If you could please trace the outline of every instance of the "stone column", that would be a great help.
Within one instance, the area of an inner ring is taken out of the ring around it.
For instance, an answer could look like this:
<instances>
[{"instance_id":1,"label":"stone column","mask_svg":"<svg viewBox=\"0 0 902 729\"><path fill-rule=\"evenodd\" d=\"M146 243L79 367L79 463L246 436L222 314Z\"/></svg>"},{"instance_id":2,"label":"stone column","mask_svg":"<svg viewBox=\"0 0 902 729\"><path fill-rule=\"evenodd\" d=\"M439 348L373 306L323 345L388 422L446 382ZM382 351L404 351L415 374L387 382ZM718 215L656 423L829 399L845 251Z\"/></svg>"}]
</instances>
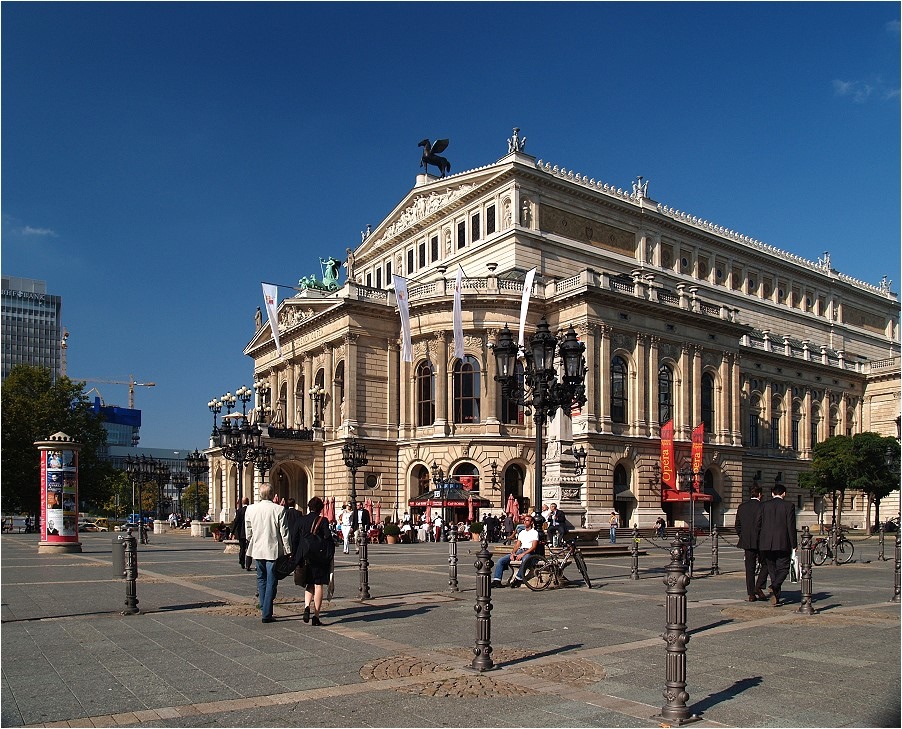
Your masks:
<instances>
[{"instance_id":1,"label":"stone column","mask_svg":"<svg viewBox=\"0 0 902 729\"><path fill-rule=\"evenodd\" d=\"M416 384L413 379L413 363L401 361L400 356L400 348L398 340L394 337L389 344L389 349L394 348L395 352L394 356L389 361L397 363L401 385L399 391L399 404L398 437L403 439L411 436L415 422L412 418L413 403L415 402L415 396Z\"/></svg>"},{"instance_id":2,"label":"stone column","mask_svg":"<svg viewBox=\"0 0 902 729\"><path fill-rule=\"evenodd\" d=\"M702 359L701 355L702 349L699 345L692 348L692 381L690 390L692 399L690 430L697 426L701 421L701 393L702 371Z\"/></svg>"},{"instance_id":3,"label":"stone column","mask_svg":"<svg viewBox=\"0 0 902 729\"><path fill-rule=\"evenodd\" d=\"M335 406L334 363L334 348L330 343L324 346L324 388L327 394L323 409L323 420L324 438L329 439L332 435L332 429L334 421L333 414L333 406Z\"/></svg>"},{"instance_id":4,"label":"stone column","mask_svg":"<svg viewBox=\"0 0 902 729\"><path fill-rule=\"evenodd\" d=\"M278 374L275 369L270 371L268 378L270 389L270 394L271 418L276 418L279 399L279 381Z\"/></svg>"},{"instance_id":5,"label":"stone column","mask_svg":"<svg viewBox=\"0 0 902 729\"><path fill-rule=\"evenodd\" d=\"M486 353L485 374L486 403L483 409L485 415L484 420L487 433L500 434L499 406L500 408L498 384L494 379L497 373L497 364L493 350L483 347ZM498 329L491 329L486 332L487 341L492 343L497 339Z\"/></svg>"},{"instance_id":6,"label":"stone column","mask_svg":"<svg viewBox=\"0 0 902 729\"><path fill-rule=\"evenodd\" d=\"M678 416L675 420L675 438L681 440L688 440L691 429L689 425L691 418L690 407L692 400L691 396L690 347L687 343L683 343L681 347Z\"/></svg>"},{"instance_id":7,"label":"stone column","mask_svg":"<svg viewBox=\"0 0 902 729\"><path fill-rule=\"evenodd\" d=\"M742 441L741 400L741 368L740 355L735 352L732 356L731 368L732 378L732 444L737 446L741 445Z\"/></svg>"},{"instance_id":8,"label":"stone column","mask_svg":"<svg viewBox=\"0 0 902 729\"><path fill-rule=\"evenodd\" d=\"M287 385L287 400L286 427L291 428L296 428L296 410L297 406L296 401L296 364L292 362L286 369Z\"/></svg>"},{"instance_id":9,"label":"stone column","mask_svg":"<svg viewBox=\"0 0 902 729\"><path fill-rule=\"evenodd\" d=\"M716 422L717 434L717 443L722 444L729 444L729 426L730 422L729 405L730 400L729 395L732 385L729 374L729 353L723 351L722 358L719 370L719 377L718 388L719 392Z\"/></svg>"},{"instance_id":10,"label":"stone column","mask_svg":"<svg viewBox=\"0 0 902 729\"><path fill-rule=\"evenodd\" d=\"M303 395L305 399L304 418L304 428L308 429L312 427L312 417L313 408L309 398L308 390L313 386L314 381L313 368L313 361L309 354L304 354L303 359L304 381L305 389Z\"/></svg>"},{"instance_id":11,"label":"stone column","mask_svg":"<svg viewBox=\"0 0 902 729\"><path fill-rule=\"evenodd\" d=\"M611 350L610 345L611 329L609 325L601 324L599 328L599 341L600 351L599 364L598 391L600 406L600 424L599 433L610 433L612 429L610 406L610 378Z\"/></svg>"},{"instance_id":12,"label":"stone column","mask_svg":"<svg viewBox=\"0 0 902 729\"><path fill-rule=\"evenodd\" d=\"M402 379L400 375L400 349L396 338L390 337L386 341L386 361L388 380L386 409L387 415L387 438L396 438L402 410L402 401L406 399L406 392L411 386L409 377ZM355 409L353 413L353 424L357 425L356 398L355 396Z\"/></svg>"},{"instance_id":13,"label":"stone column","mask_svg":"<svg viewBox=\"0 0 902 729\"><path fill-rule=\"evenodd\" d=\"M649 433L649 426L646 405L647 355L647 346L648 336L644 334L637 334L636 359L637 364L636 381L637 385L635 395L637 407L636 412L636 421L632 429L633 435L648 437Z\"/></svg>"},{"instance_id":14,"label":"stone column","mask_svg":"<svg viewBox=\"0 0 902 729\"><path fill-rule=\"evenodd\" d=\"M583 323L577 326L578 334L586 346L585 354L586 364L586 379L585 383L587 402L583 407L587 425L587 432L598 432L598 407L601 373L599 366L599 360L597 353L599 342L598 332L599 328L596 324Z\"/></svg>"},{"instance_id":15,"label":"stone column","mask_svg":"<svg viewBox=\"0 0 902 729\"><path fill-rule=\"evenodd\" d=\"M345 336L345 371L344 414L342 426L356 428L358 424L357 395L357 378L359 366L357 355L357 347L356 342L359 336L355 333L347 332ZM390 373L388 380L390 390L392 386L393 379Z\"/></svg>"},{"instance_id":16,"label":"stone column","mask_svg":"<svg viewBox=\"0 0 902 729\"><path fill-rule=\"evenodd\" d=\"M659 384L658 380L659 360L659 348L660 338L656 336L649 336L649 359L647 376L648 382L647 390L649 394L648 412L648 434L654 438L660 437Z\"/></svg>"},{"instance_id":17,"label":"stone column","mask_svg":"<svg viewBox=\"0 0 902 729\"><path fill-rule=\"evenodd\" d=\"M435 338L438 350L437 357L438 361L434 363L436 370L436 419L434 425L434 436L445 436L448 432L449 377L448 362L448 340L445 331L435 332Z\"/></svg>"},{"instance_id":18,"label":"stone column","mask_svg":"<svg viewBox=\"0 0 902 729\"><path fill-rule=\"evenodd\" d=\"M801 412L799 440L799 444L802 457L806 458L810 457L812 445L811 438L812 408L811 388L805 387L801 407Z\"/></svg>"}]
</instances>

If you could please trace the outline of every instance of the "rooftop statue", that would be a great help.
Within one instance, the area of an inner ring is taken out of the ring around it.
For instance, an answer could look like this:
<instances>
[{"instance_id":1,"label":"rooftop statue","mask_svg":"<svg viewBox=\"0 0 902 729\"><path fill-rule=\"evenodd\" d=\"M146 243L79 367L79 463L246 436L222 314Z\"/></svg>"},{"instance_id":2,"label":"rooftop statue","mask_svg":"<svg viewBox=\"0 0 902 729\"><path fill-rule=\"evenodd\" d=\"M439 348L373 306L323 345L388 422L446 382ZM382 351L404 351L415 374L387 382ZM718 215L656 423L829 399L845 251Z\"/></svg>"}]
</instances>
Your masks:
<instances>
[{"instance_id":1,"label":"rooftop statue","mask_svg":"<svg viewBox=\"0 0 902 729\"><path fill-rule=\"evenodd\" d=\"M446 149L449 143L449 139L440 139L431 144L428 139L424 139L417 145L424 148L421 160L420 166L425 168L428 175L428 167L430 164L438 168L441 177L445 177L451 168L450 162L445 158L437 155Z\"/></svg>"},{"instance_id":2,"label":"rooftop statue","mask_svg":"<svg viewBox=\"0 0 902 729\"><path fill-rule=\"evenodd\" d=\"M322 273L322 280L318 281L314 273L309 276L305 276L299 279L298 286L300 290L334 291L339 288L338 283L339 274L342 263L340 260L330 257L326 259L320 258Z\"/></svg>"}]
</instances>

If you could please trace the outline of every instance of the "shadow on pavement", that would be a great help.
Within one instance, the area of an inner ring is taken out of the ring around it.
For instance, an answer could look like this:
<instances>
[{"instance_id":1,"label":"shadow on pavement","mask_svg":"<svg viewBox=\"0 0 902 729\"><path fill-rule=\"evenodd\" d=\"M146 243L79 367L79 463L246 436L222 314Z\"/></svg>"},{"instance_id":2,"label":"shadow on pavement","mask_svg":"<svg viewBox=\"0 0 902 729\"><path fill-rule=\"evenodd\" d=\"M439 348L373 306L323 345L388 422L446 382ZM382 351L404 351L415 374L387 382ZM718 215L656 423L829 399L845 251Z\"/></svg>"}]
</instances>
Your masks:
<instances>
[{"instance_id":1,"label":"shadow on pavement","mask_svg":"<svg viewBox=\"0 0 902 729\"><path fill-rule=\"evenodd\" d=\"M690 707L693 713L700 713L707 709L712 708L723 701L731 699L748 689L756 687L763 683L763 678L760 676L737 680L733 685L727 688L709 695Z\"/></svg>"},{"instance_id":2,"label":"shadow on pavement","mask_svg":"<svg viewBox=\"0 0 902 729\"><path fill-rule=\"evenodd\" d=\"M578 650L582 648L584 644L572 644L550 649L539 653L508 661L496 662L497 666L509 667L521 663L533 661L541 658L566 652L572 650Z\"/></svg>"}]
</instances>

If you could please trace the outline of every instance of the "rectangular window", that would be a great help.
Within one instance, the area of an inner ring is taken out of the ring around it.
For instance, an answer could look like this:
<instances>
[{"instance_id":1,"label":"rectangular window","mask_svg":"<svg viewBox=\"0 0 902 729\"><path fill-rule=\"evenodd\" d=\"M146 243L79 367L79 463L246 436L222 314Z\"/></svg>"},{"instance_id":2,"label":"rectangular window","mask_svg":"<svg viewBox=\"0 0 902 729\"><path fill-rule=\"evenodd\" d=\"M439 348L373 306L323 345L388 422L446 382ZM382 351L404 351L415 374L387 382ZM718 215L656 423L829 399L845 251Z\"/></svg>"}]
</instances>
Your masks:
<instances>
[{"instance_id":1,"label":"rectangular window","mask_svg":"<svg viewBox=\"0 0 902 729\"><path fill-rule=\"evenodd\" d=\"M368 287L372 287L372 274L373 273L369 272L366 275L366 286Z\"/></svg>"},{"instance_id":2,"label":"rectangular window","mask_svg":"<svg viewBox=\"0 0 902 729\"><path fill-rule=\"evenodd\" d=\"M759 444L759 429L758 431L759 416L757 413L749 414L749 447L757 448Z\"/></svg>"},{"instance_id":3,"label":"rectangular window","mask_svg":"<svg viewBox=\"0 0 902 729\"><path fill-rule=\"evenodd\" d=\"M378 290L382 288L382 268L377 268L375 272L376 277L375 280L375 286Z\"/></svg>"},{"instance_id":4,"label":"rectangular window","mask_svg":"<svg viewBox=\"0 0 902 729\"><path fill-rule=\"evenodd\" d=\"M385 270L386 286L392 281L392 265L391 260L385 264Z\"/></svg>"},{"instance_id":5,"label":"rectangular window","mask_svg":"<svg viewBox=\"0 0 902 729\"><path fill-rule=\"evenodd\" d=\"M486 207L486 236L490 235L495 232L496 228L495 215L495 204Z\"/></svg>"},{"instance_id":6,"label":"rectangular window","mask_svg":"<svg viewBox=\"0 0 902 729\"><path fill-rule=\"evenodd\" d=\"M460 249L466 246L466 226L465 221L459 221L457 228L457 248Z\"/></svg>"},{"instance_id":7,"label":"rectangular window","mask_svg":"<svg viewBox=\"0 0 902 729\"><path fill-rule=\"evenodd\" d=\"M791 446L794 451L799 451L799 420L793 418L791 422Z\"/></svg>"},{"instance_id":8,"label":"rectangular window","mask_svg":"<svg viewBox=\"0 0 902 729\"><path fill-rule=\"evenodd\" d=\"M407 271L408 277L414 270L414 251L412 248L407 251Z\"/></svg>"},{"instance_id":9,"label":"rectangular window","mask_svg":"<svg viewBox=\"0 0 902 729\"><path fill-rule=\"evenodd\" d=\"M433 263L439 260L439 239L437 234L431 238L430 242L431 252L431 259Z\"/></svg>"},{"instance_id":10,"label":"rectangular window","mask_svg":"<svg viewBox=\"0 0 902 729\"><path fill-rule=\"evenodd\" d=\"M780 417L775 417L771 419L771 445L770 447L775 449L780 447L779 429L780 425Z\"/></svg>"},{"instance_id":11,"label":"rectangular window","mask_svg":"<svg viewBox=\"0 0 902 729\"><path fill-rule=\"evenodd\" d=\"M479 213L474 213L471 219L471 241L474 242L478 241L480 238L480 218Z\"/></svg>"},{"instance_id":12,"label":"rectangular window","mask_svg":"<svg viewBox=\"0 0 902 729\"><path fill-rule=\"evenodd\" d=\"M419 243L418 253L419 263L419 268L423 269L426 265L426 245L425 240Z\"/></svg>"}]
</instances>

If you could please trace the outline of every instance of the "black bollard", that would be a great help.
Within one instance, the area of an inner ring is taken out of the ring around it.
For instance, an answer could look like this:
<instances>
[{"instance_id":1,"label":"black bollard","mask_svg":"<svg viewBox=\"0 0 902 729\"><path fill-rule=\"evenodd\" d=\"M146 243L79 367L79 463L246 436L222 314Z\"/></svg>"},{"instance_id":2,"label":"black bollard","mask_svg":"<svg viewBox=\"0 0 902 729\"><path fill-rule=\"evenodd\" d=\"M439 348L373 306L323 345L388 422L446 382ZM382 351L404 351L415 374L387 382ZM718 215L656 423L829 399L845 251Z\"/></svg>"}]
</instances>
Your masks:
<instances>
[{"instance_id":1,"label":"black bollard","mask_svg":"<svg viewBox=\"0 0 902 729\"><path fill-rule=\"evenodd\" d=\"M371 599L368 582L368 537L364 533L364 529L360 527L357 531L357 541L359 553L359 568L360 584L358 594L358 599L362 600Z\"/></svg>"},{"instance_id":2,"label":"black bollard","mask_svg":"<svg viewBox=\"0 0 902 729\"><path fill-rule=\"evenodd\" d=\"M891 602L900 602L900 566L902 566L902 554L900 554L900 537L902 537L902 526L896 530L895 549L894 589L894 593Z\"/></svg>"},{"instance_id":3,"label":"black bollard","mask_svg":"<svg viewBox=\"0 0 902 729\"><path fill-rule=\"evenodd\" d=\"M459 591L457 575L457 566L458 562L457 551L457 529L453 525L449 533L449 579L450 591L455 592Z\"/></svg>"},{"instance_id":4,"label":"black bollard","mask_svg":"<svg viewBox=\"0 0 902 729\"><path fill-rule=\"evenodd\" d=\"M678 539L671 544L671 563L665 568L666 574L664 581L666 588L666 622L665 631L661 636L666 643L666 684L663 695L666 700L660 714L653 717L673 726L679 726L700 720L699 715L691 714L686 704L689 696L686 690L686 646L689 640L687 629L687 610L686 589L690 581L682 557L683 546Z\"/></svg>"},{"instance_id":5,"label":"black bollard","mask_svg":"<svg viewBox=\"0 0 902 729\"><path fill-rule=\"evenodd\" d=\"M488 546L487 535L483 532L480 547L475 564L477 572L477 595L475 608L476 614L476 642L473 650L474 658L471 665L473 669L482 672L495 668L492 658L491 635L491 582L493 563Z\"/></svg>"},{"instance_id":6,"label":"black bollard","mask_svg":"<svg viewBox=\"0 0 902 729\"><path fill-rule=\"evenodd\" d=\"M887 561L887 558L885 556L885 527L883 523L879 523L879 548L878 561Z\"/></svg>"},{"instance_id":7,"label":"black bollard","mask_svg":"<svg viewBox=\"0 0 902 729\"><path fill-rule=\"evenodd\" d=\"M635 525L632 534L632 541L631 554L632 556L630 576L631 580L639 580L639 543L640 541L638 529Z\"/></svg>"},{"instance_id":8,"label":"black bollard","mask_svg":"<svg viewBox=\"0 0 902 729\"><path fill-rule=\"evenodd\" d=\"M832 562L833 566L838 566L838 552L837 547L838 531L836 522L834 520L831 527L830 542L830 548L832 552Z\"/></svg>"},{"instance_id":9,"label":"black bollard","mask_svg":"<svg viewBox=\"0 0 902 729\"><path fill-rule=\"evenodd\" d=\"M711 576L716 576L721 574L719 567L719 533L716 525L713 524L711 532L712 548L711 546L712 556Z\"/></svg>"},{"instance_id":10,"label":"black bollard","mask_svg":"<svg viewBox=\"0 0 902 729\"><path fill-rule=\"evenodd\" d=\"M138 572L137 547L137 540L132 534L131 528L129 528L126 536L119 536L124 552L124 575L126 582L126 599L125 603L126 607L122 612L123 615L133 615L139 613L136 587Z\"/></svg>"},{"instance_id":11,"label":"black bollard","mask_svg":"<svg viewBox=\"0 0 902 729\"><path fill-rule=\"evenodd\" d=\"M812 604L812 537L808 526L804 526L802 530L799 555L799 575L801 594L800 606L797 612L807 615L813 615L817 613Z\"/></svg>"}]
</instances>

